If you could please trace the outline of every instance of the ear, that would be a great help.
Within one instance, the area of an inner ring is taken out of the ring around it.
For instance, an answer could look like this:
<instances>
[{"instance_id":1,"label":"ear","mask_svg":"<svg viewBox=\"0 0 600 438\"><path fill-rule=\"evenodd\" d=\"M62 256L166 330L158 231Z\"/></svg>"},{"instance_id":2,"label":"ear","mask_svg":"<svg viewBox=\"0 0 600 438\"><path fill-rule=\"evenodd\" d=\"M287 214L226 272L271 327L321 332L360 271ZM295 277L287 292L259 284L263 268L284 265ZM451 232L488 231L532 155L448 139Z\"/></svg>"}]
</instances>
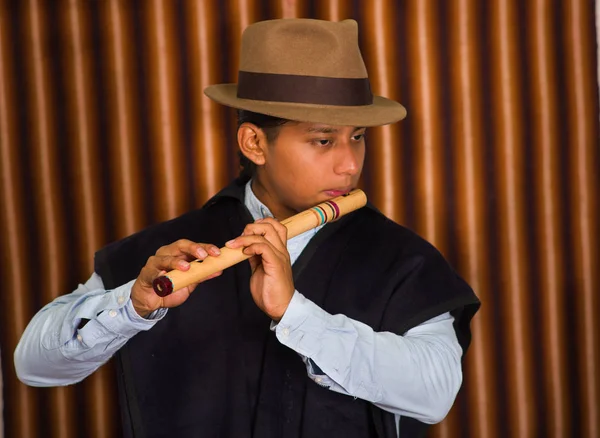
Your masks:
<instances>
[{"instance_id":1,"label":"ear","mask_svg":"<svg viewBox=\"0 0 600 438\"><path fill-rule=\"evenodd\" d=\"M242 154L255 164L258 166L264 165L266 159L265 155L267 147L266 135L264 133L259 127L251 123L244 123L238 128L237 135L238 145Z\"/></svg>"}]
</instances>

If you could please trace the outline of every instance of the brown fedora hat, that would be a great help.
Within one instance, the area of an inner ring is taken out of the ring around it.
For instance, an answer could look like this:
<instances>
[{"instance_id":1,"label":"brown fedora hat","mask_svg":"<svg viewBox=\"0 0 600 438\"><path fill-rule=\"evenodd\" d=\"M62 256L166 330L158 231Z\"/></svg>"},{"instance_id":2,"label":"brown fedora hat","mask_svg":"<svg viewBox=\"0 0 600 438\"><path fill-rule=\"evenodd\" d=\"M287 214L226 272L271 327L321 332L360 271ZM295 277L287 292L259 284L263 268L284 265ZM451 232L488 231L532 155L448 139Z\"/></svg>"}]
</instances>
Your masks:
<instances>
[{"instance_id":1,"label":"brown fedora hat","mask_svg":"<svg viewBox=\"0 0 600 438\"><path fill-rule=\"evenodd\" d=\"M406 117L406 109L397 102L372 94L367 72L358 44L358 25L353 19L337 22L309 19L279 19L257 22L247 27L242 36L238 84L220 84L207 87L203 92L211 99L228 106L296 121L364 127L390 124Z\"/></svg>"}]
</instances>

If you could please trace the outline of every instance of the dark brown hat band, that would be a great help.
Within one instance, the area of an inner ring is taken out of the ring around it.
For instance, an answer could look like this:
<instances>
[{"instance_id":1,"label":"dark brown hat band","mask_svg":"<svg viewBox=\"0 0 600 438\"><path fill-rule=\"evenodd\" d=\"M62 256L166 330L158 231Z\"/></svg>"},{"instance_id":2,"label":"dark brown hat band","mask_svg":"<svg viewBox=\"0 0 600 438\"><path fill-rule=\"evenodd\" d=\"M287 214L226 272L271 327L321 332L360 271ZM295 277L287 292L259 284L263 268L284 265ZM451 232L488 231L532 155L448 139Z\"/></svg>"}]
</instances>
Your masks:
<instances>
[{"instance_id":1,"label":"dark brown hat band","mask_svg":"<svg viewBox=\"0 0 600 438\"><path fill-rule=\"evenodd\" d=\"M239 71L237 98L265 101L313 104L321 105L354 106L370 105L374 102L368 78L338 78L311 76L262 73Z\"/></svg>"}]
</instances>

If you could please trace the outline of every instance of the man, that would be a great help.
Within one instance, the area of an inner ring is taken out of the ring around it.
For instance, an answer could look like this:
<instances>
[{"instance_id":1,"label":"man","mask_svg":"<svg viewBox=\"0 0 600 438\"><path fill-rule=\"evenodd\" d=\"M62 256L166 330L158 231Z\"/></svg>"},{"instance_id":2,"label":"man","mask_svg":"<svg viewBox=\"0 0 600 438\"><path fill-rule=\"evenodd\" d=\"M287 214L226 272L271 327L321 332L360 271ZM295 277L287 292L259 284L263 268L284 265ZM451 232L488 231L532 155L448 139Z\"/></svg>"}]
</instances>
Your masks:
<instances>
[{"instance_id":1,"label":"man","mask_svg":"<svg viewBox=\"0 0 600 438\"><path fill-rule=\"evenodd\" d=\"M278 222L325 200L347 193L357 185L365 158L365 128L395 122L405 117L405 109L398 103L371 94L366 70L359 50L356 21L335 22L296 19L264 21L249 26L243 34L238 84L210 86L204 91L210 98L239 110L238 142L245 174L199 209L108 246L96 254L94 273L87 283L43 308L31 321L14 355L19 378L27 384L44 386L68 384L83 379L116 353L125 436L146 437L409 437L420 436L428 425L442 420L451 407L462 381L461 360L470 340L469 322L479 306L477 298L432 246L369 206L286 242L286 229ZM161 299L152 289L152 280L172 269L187 271L191 260L218 256L220 245L242 249L251 259Z\"/></svg>"}]
</instances>

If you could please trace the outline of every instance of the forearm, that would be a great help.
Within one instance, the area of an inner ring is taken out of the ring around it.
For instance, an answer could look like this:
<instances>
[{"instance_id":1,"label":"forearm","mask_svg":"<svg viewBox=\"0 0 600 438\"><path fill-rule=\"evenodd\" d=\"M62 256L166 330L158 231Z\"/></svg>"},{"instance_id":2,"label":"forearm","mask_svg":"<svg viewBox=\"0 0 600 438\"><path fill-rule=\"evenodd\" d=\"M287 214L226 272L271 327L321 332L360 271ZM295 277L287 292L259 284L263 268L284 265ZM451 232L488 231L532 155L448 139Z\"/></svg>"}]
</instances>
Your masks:
<instances>
[{"instance_id":1,"label":"forearm","mask_svg":"<svg viewBox=\"0 0 600 438\"><path fill-rule=\"evenodd\" d=\"M26 328L16 349L14 358L17 375L22 382L34 386L52 386L72 384L84 379L104 363L133 336L140 331L150 329L157 320L145 320L135 313L130 301L131 282L113 290L105 290L100 278L93 275L87 282L72 293L58 298L37 313ZM162 317L161 313L155 317Z\"/></svg>"},{"instance_id":2,"label":"forearm","mask_svg":"<svg viewBox=\"0 0 600 438\"><path fill-rule=\"evenodd\" d=\"M308 372L315 382L332 390L367 400L387 411L429 423L439 422L444 418L452 405L462 381L462 375L460 361L462 352L452 328L452 319L449 315L412 329L403 336L387 332L376 333L369 326L342 315L331 315L296 292L290 307L276 328L277 337L280 341L306 358Z\"/></svg>"}]
</instances>

